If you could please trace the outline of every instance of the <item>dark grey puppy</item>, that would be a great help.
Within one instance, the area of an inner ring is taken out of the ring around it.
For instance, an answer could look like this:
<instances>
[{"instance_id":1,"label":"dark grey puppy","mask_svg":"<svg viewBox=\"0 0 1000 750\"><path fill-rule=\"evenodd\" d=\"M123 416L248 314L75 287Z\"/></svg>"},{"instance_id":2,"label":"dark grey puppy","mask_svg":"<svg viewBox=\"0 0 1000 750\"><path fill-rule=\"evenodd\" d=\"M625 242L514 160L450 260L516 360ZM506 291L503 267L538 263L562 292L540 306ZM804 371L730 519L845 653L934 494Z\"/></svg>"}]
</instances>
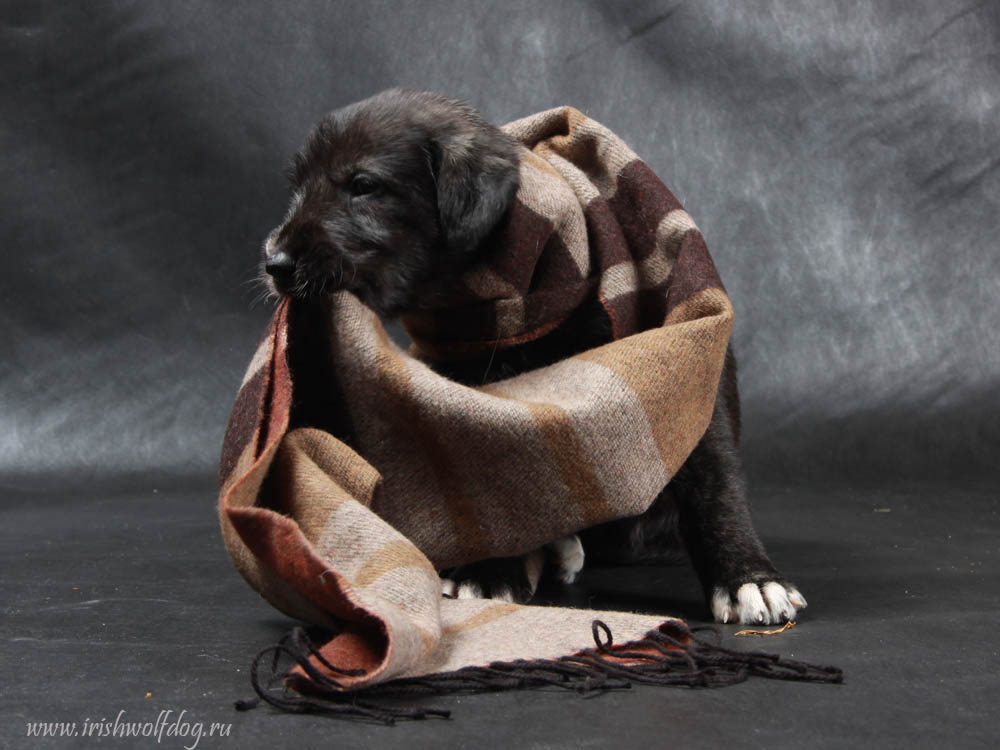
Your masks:
<instances>
[{"instance_id":1,"label":"dark grey puppy","mask_svg":"<svg viewBox=\"0 0 1000 750\"><path fill-rule=\"evenodd\" d=\"M290 175L294 195L286 221L270 234L265 244L265 278L277 293L306 297L346 287L384 317L393 317L442 293L475 260L478 248L507 212L518 187L518 148L516 142L485 122L473 108L438 95L392 89L327 115L312 131L302 152L296 155Z\"/></svg>"},{"instance_id":2,"label":"dark grey puppy","mask_svg":"<svg viewBox=\"0 0 1000 750\"><path fill-rule=\"evenodd\" d=\"M285 221L268 236L264 249L264 275L274 292L304 299L347 288L387 319L433 301L476 261L493 232L502 227L518 187L518 145L466 104L435 94L393 89L331 113L314 128L292 168L293 201ZM688 460L645 513L586 530L547 547L560 579L571 582L587 559L616 562L661 559L682 548L688 552L715 618L723 622L770 623L791 619L807 603L795 587L776 573L750 520L739 454L739 401L734 357L728 352L710 427ZM610 340L610 322L596 298L551 333L535 341L493 353L489 361L436 367L444 374L467 384L495 380L544 365ZM518 558L494 558L446 572L445 586L459 596L486 596L527 600L535 589L528 569L539 564L540 553Z\"/></svg>"}]
</instances>

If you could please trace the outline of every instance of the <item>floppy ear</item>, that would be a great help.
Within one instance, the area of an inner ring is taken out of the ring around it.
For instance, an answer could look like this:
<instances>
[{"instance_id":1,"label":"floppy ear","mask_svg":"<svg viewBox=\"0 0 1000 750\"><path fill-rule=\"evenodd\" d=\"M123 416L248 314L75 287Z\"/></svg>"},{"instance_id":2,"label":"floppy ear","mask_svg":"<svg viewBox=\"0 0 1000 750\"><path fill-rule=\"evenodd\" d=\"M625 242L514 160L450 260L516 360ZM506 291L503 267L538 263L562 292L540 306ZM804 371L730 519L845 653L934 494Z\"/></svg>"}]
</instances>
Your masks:
<instances>
[{"instance_id":1,"label":"floppy ear","mask_svg":"<svg viewBox=\"0 0 1000 750\"><path fill-rule=\"evenodd\" d=\"M431 138L432 167L437 189L437 202L441 231L448 251L453 254L473 253L504 216L512 204L519 184L519 149L516 140L484 121L463 123L464 127Z\"/></svg>"}]
</instances>

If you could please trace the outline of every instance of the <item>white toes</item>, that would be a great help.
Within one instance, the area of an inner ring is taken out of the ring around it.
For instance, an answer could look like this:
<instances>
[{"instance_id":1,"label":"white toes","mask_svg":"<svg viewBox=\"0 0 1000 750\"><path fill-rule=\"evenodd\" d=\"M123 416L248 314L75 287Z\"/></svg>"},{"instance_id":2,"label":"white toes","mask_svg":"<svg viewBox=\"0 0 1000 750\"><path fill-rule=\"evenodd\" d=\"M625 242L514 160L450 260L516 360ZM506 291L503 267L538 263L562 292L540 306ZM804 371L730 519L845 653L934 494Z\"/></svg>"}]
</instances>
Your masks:
<instances>
[{"instance_id":1,"label":"white toes","mask_svg":"<svg viewBox=\"0 0 1000 750\"><path fill-rule=\"evenodd\" d=\"M788 594L781 584L771 581L761 587L762 596L770 614L770 623L781 623L794 618L795 606L790 602Z\"/></svg>"},{"instance_id":2,"label":"white toes","mask_svg":"<svg viewBox=\"0 0 1000 750\"><path fill-rule=\"evenodd\" d=\"M574 534L547 545L554 555L558 581L568 584L573 583L584 566L585 556L581 541L578 536Z\"/></svg>"},{"instance_id":3,"label":"white toes","mask_svg":"<svg viewBox=\"0 0 1000 750\"><path fill-rule=\"evenodd\" d=\"M807 607L808 603L802 594L795 588L787 589L787 595L790 602L793 606L799 609L803 609Z\"/></svg>"},{"instance_id":4,"label":"white toes","mask_svg":"<svg viewBox=\"0 0 1000 750\"><path fill-rule=\"evenodd\" d=\"M484 593L481 585L473 581L465 581L458 585L451 579L441 578L442 592L444 596L462 599L473 599L484 598ZM493 591L491 596L485 598L491 598L502 601L514 602L513 590L508 586L500 586Z\"/></svg>"},{"instance_id":5,"label":"white toes","mask_svg":"<svg viewBox=\"0 0 1000 750\"><path fill-rule=\"evenodd\" d=\"M787 588L776 581L768 581L761 584L749 583L740 586L734 599L724 587L716 587L713 592L711 603L712 612L716 621L724 623L737 622L756 625L777 624L795 620L797 611L807 606L805 599L797 589Z\"/></svg>"},{"instance_id":6,"label":"white toes","mask_svg":"<svg viewBox=\"0 0 1000 750\"><path fill-rule=\"evenodd\" d=\"M509 602L514 602L513 591L507 586L501 586L493 591L491 599Z\"/></svg>"},{"instance_id":7,"label":"white toes","mask_svg":"<svg viewBox=\"0 0 1000 750\"><path fill-rule=\"evenodd\" d=\"M746 624L762 624L768 622L768 611L758 586L752 582L741 586L737 592L737 603L739 622Z\"/></svg>"},{"instance_id":8,"label":"white toes","mask_svg":"<svg viewBox=\"0 0 1000 750\"><path fill-rule=\"evenodd\" d=\"M473 599L482 598L483 592L480 585L471 581L464 581L458 587L457 594L457 598L462 599Z\"/></svg>"},{"instance_id":9,"label":"white toes","mask_svg":"<svg viewBox=\"0 0 1000 750\"><path fill-rule=\"evenodd\" d=\"M711 607L714 618L718 622L727 623L733 621L734 617L734 609L732 605L732 601L727 590L721 587L716 587L713 592Z\"/></svg>"},{"instance_id":10,"label":"white toes","mask_svg":"<svg viewBox=\"0 0 1000 750\"><path fill-rule=\"evenodd\" d=\"M534 594L539 583L544 568L546 556L543 547L529 553L522 558L524 563L524 570L529 586L529 596Z\"/></svg>"}]
</instances>

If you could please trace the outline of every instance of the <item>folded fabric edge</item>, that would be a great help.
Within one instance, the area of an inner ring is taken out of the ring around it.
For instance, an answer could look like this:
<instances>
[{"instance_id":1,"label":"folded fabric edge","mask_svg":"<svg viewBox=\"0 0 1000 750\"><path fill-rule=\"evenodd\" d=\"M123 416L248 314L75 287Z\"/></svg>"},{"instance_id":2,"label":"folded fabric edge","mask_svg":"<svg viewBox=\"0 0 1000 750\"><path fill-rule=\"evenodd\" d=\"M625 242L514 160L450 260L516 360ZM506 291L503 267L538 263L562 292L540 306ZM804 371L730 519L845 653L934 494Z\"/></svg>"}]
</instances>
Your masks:
<instances>
[{"instance_id":1,"label":"folded fabric edge","mask_svg":"<svg viewBox=\"0 0 1000 750\"><path fill-rule=\"evenodd\" d=\"M344 686L364 674L364 670L343 668L328 661L302 627L296 627L276 644L261 651L252 662L250 675L257 698L235 703L237 710L253 709L263 701L281 710L294 713L316 713L393 725L399 719L450 718L450 710L407 702L430 695L494 692L554 687L571 690L583 695L633 687L633 683L698 688L722 687L742 682L751 677L836 684L844 682L841 668L806 663L763 652L732 650L721 645L721 633L711 625L691 628L679 620L669 619L640 639L615 645L610 628L598 618L591 622L591 632L595 645L556 659L518 660L463 667L457 670L395 679L352 691ZM699 632L712 634L711 639L699 636ZM282 660L292 665L282 669Z\"/></svg>"}]
</instances>

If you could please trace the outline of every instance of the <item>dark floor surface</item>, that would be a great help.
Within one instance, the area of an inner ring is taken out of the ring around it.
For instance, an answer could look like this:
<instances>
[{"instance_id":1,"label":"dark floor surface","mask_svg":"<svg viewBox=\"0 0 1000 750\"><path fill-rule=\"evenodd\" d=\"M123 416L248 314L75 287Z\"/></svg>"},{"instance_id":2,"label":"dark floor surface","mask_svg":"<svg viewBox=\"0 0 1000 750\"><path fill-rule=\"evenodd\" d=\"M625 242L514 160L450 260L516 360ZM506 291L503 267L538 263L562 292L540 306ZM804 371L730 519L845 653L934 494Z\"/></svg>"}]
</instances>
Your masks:
<instances>
[{"instance_id":1,"label":"dark floor surface","mask_svg":"<svg viewBox=\"0 0 1000 750\"><path fill-rule=\"evenodd\" d=\"M58 496L7 491L0 506L0 634L4 643L0 697L0 747L193 747L193 738L27 737L29 722L115 721L152 722L165 709L170 723L184 710L184 721L232 723L230 737L202 737L196 747L478 748L733 747L998 747L1000 724L1000 533L998 491L990 486L754 488L757 525L779 567L799 585L811 604L794 631L764 638L734 638L735 626L723 627L729 646L770 650L794 658L843 667L846 683L836 686L754 680L721 690L641 687L586 699L560 691L534 691L431 699L427 702L452 709L452 719L401 723L392 727L278 713L266 706L243 714L232 709L234 699L252 696L247 671L252 654L284 633L292 624L249 589L230 564L217 529L213 488L206 486L183 490L160 487L141 492L83 491ZM701 624L708 616L689 569L681 568L591 569L568 591L545 591L542 599L670 613Z\"/></svg>"}]
</instances>

